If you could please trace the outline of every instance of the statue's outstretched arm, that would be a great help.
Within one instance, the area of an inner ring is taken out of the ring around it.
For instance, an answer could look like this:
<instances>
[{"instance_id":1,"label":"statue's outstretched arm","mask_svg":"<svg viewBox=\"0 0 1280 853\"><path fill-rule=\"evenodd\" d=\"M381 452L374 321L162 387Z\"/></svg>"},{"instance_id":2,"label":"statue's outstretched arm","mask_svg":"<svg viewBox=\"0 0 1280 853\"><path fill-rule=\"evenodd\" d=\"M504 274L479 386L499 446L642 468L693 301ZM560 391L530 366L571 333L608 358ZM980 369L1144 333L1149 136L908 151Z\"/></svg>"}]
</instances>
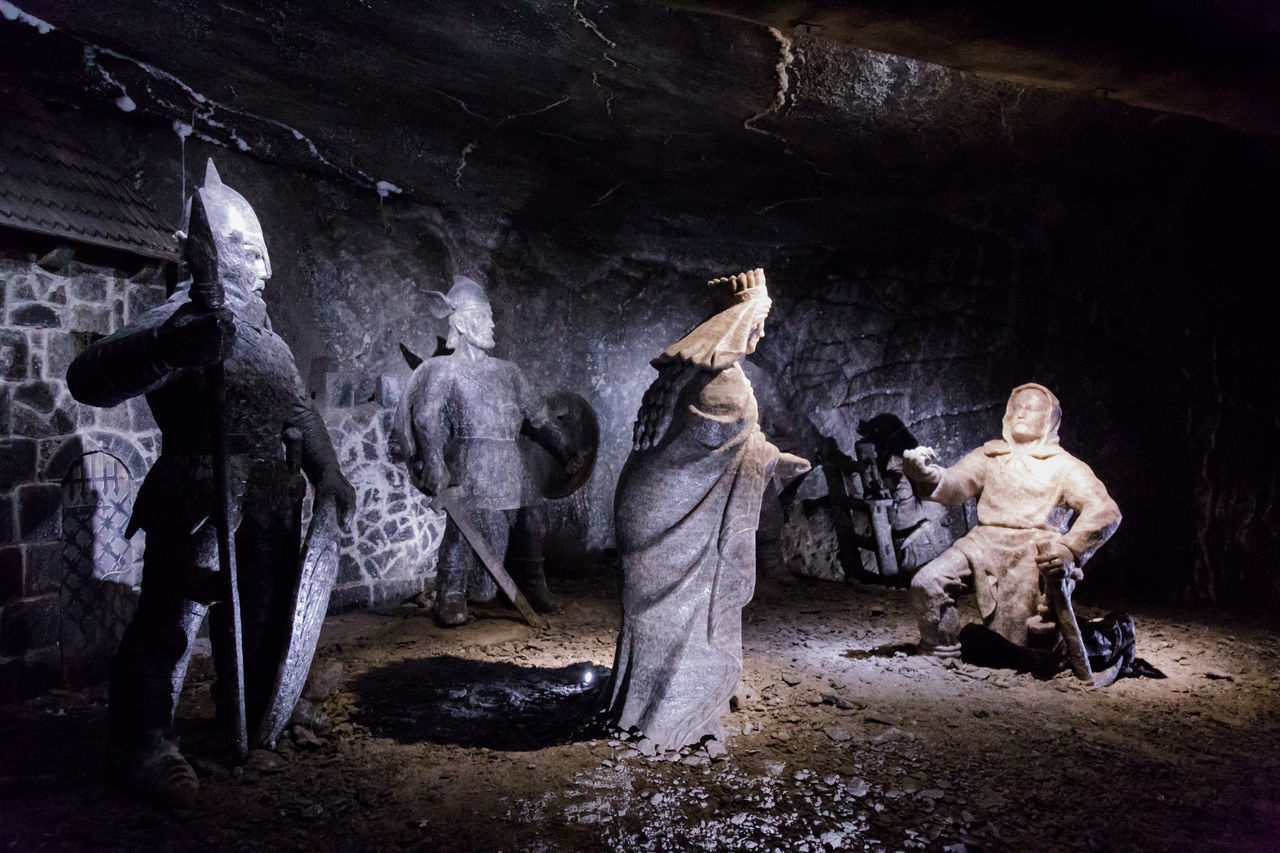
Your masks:
<instances>
[{"instance_id":1,"label":"statue's outstretched arm","mask_svg":"<svg viewBox=\"0 0 1280 853\"><path fill-rule=\"evenodd\" d=\"M930 447L919 447L903 452L903 473L914 483L917 496L950 506L957 506L980 495L984 486L987 458L981 447L970 452L948 469L936 463L936 455Z\"/></svg>"},{"instance_id":2,"label":"statue's outstretched arm","mask_svg":"<svg viewBox=\"0 0 1280 853\"><path fill-rule=\"evenodd\" d=\"M186 304L175 310L168 304L141 317L139 322L91 345L71 363L67 376L68 387L74 398L85 404L105 407L114 406L132 397L151 392L182 374L185 369L202 367L225 359L230 352L235 336L233 315L227 310L207 312L190 309Z\"/></svg>"}]
</instances>

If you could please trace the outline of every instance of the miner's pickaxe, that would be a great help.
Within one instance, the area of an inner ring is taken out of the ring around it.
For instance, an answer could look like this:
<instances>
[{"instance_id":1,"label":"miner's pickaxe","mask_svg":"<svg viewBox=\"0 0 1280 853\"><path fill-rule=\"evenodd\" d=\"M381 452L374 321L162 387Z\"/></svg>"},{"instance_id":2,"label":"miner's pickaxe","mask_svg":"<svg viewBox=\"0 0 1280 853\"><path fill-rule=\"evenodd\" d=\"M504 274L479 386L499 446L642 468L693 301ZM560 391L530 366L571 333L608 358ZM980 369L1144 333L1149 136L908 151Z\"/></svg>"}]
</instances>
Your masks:
<instances>
[{"instance_id":1,"label":"miner's pickaxe","mask_svg":"<svg viewBox=\"0 0 1280 853\"><path fill-rule=\"evenodd\" d=\"M235 675L234 699L236 705L235 752L241 761L248 757L248 736L246 712L242 622L234 542L232 535L230 502L231 486L227 456L225 367L220 360L203 368L210 416L210 431L213 467L215 524L220 568L227 587L226 594L231 611L233 660ZM192 197L186 257L192 277L190 296L192 304L201 311L210 313L224 308L225 292L220 277L220 261L216 244L199 192Z\"/></svg>"},{"instance_id":2,"label":"miner's pickaxe","mask_svg":"<svg viewBox=\"0 0 1280 853\"><path fill-rule=\"evenodd\" d=\"M1061 578L1045 578L1046 595L1067 648L1068 661L1075 677L1097 688L1107 687L1117 679L1123 664L1123 658L1101 673L1094 673L1091 668L1082 633L1075 615L1068 589L1068 581L1065 576ZM1050 548L1049 541L1043 540L1036 543L1037 556L1048 555Z\"/></svg>"}]
</instances>

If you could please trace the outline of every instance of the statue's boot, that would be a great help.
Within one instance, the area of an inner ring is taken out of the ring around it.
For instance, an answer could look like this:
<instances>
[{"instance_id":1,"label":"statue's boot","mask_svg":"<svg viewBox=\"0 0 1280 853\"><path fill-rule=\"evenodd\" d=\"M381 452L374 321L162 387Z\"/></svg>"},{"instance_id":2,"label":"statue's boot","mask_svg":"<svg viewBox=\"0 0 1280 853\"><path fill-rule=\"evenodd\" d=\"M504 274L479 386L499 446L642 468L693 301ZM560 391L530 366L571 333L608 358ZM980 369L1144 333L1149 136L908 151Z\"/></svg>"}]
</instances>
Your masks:
<instances>
[{"instance_id":1,"label":"statue's boot","mask_svg":"<svg viewBox=\"0 0 1280 853\"><path fill-rule=\"evenodd\" d=\"M467 621L467 577L468 571L466 565L438 565L436 581L435 621L442 626L449 627L461 625Z\"/></svg>"},{"instance_id":2,"label":"statue's boot","mask_svg":"<svg viewBox=\"0 0 1280 853\"><path fill-rule=\"evenodd\" d=\"M546 583L543 559L522 559L510 558L508 562L508 569L513 579L534 610L540 613L550 613L559 611L561 606L559 602L549 590Z\"/></svg>"},{"instance_id":3,"label":"statue's boot","mask_svg":"<svg viewBox=\"0 0 1280 853\"><path fill-rule=\"evenodd\" d=\"M199 784L194 770L182 755L176 742L158 731L148 732L141 745L134 749L125 750L112 747L109 760L109 774L123 782L133 796L160 808L192 806L199 789Z\"/></svg>"},{"instance_id":4,"label":"statue's boot","mask_svg":"<svg viewBox=\"0 0 1280 853\"><path fill-rule=\"evenodd\" d=\"M477 556L471 569L467 586L467 599L472 602L479 603L489 603L494 601L498 594L498 588L496 583Z\"/></svg>"}]
</instances>

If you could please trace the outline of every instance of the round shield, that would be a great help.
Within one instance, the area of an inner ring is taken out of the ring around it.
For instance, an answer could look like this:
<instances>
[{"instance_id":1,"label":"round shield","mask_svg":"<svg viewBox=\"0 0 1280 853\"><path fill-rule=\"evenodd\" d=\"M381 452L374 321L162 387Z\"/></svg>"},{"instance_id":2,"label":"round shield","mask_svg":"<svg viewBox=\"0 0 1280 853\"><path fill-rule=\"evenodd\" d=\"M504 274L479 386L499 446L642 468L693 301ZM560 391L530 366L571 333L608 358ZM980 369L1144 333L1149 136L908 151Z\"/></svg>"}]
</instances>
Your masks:
<instances>
[{"instance_id":1,"label":"round shield","mask_svg":"<svg viewBox=\"0 0 1280 853\"><path fill-rule=\"evenodd\" d=\"M547 396L543 401L549 416L546 426L536 430L528 429L522 434L520 444L527 468L542 495L550 499L564 498L579 489L591 475L596 460L599 441L599 425L594 410L582 396L563 390Z\"/></svg>"}]
</instances>

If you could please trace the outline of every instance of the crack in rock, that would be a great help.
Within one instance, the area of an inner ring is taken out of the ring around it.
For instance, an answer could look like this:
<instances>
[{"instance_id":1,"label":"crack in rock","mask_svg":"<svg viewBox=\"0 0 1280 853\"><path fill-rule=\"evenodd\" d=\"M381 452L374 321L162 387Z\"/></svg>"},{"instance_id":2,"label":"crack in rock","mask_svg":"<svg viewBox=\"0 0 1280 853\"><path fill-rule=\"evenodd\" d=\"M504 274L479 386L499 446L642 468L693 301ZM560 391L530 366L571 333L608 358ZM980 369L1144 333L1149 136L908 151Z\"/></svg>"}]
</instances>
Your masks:
<instances>
[{"instance_id":1,"label":"crack in rock","mask_svg":"<svg viewBox=\"0 0 1280 853\"><path fill-rule=\"evenodd\" d=\"M492 119L478 113L471 109L465 101L441 89L433 89L434 92L450 101L459 107L464 113L480 119L487 124L493 124Z\"/></svg>"},{"instance_id":2,"label":"crack in rock","mask_svg":"<svg viewBox=\"0 0 1280 853\"><path fill-rule=\"evenodd\" d=\"M820 202L825 201L823 197L818 196L816 197L810 197L782 200L754 210L757 215L763 214L773 210L781 206L790 204L814 202Z\"/></svg>"},{"instance_id":3,"label":"crack in rock","mask_svg":"<svg viewBox=\"0 0 1280 853\"><path fill-rule=\"evenodd\" d=\"M462 174L466 167L468 155L476 148L477 142L472 140L462 150L455 172L455 179L454 183L456 187L461 188Z\"/></svg>"},{"instance_id":4,"label":"crack in rock","mask_svg":"<svg viewBox=\"0 0 1280 853\"><path fill-rule=\"evenodd\" d=\"M804 55L797 50L793 50L793 41L775 27L768 27L769 31L779 43L779 58L775 66L778 84L774 97L770 104L743 122L743 127L750 131L776 139L782 144L784 153L796 157L820 177L829 177L830 173L822 170L812 160L800 156L792 149L789 142L784 136L755 126L756 122L779 112L786 104L791 88L791 74L797 54Z\"/></svg>"},{"instance_id":5,"label":"crack in rock","mask_svg":"<svg viewBox=\"0 0 1280 853\"><path fill-rule=\"evenodd\" d=\"M559 100L534 110L526 112L510 114L493 123L489 132L491 133L509 122L522 118L531 117L544 113L560 106L570 101L571 97L566 95ZM461 188L462 175L467 165L468 156L476 150L481 140L471 140L462 150L455 172L455 187ZM457 101L447 94L442 92L445 96Z\"/></svg>"},{"instance_id":6,"label":"crack in rock","mask_svg":"<svg viewBox=\"0 0 1280 853\"><path fill-rule=\"evenodd\" d=\"M630 180L625 180L620 182L606 192L595 201L591 206L596 207L602 204L616 191L626 184L630 183Z\"/></svg>"},{"instance_id":7,"label":"crack in rock","mask_svg":"<svg viewBox=\"0 0 1280 853\"><path fill-rule=\"evenodd\" d=\"M499 120L494 126L495 129L510 121L522 118L535 116L549 111L570 101L571 97L567 95L557 101L532 111L521 113L510 114Z\"/></svg>"},{"instance_id":8,"label":"crack in rock","mask_svg":"<svg viewBox=\"0 0 1280 853\"><path fill-rule=\"evenodd\" d=\"M579 23L586 29L594 34L610 48L617 48L617 43L604 35L595 22L588 18L578 10L578 0L573 1L573 11ZM613 96L611 92L605 99L606 114L612 119L612 102ZM602 58L614 68L618 68L618 62L612 58L606 50L601 53ZM592 71L592 84L598 88L607 89L599 81L599 72Z\"/></svg>"}]
</instances>

